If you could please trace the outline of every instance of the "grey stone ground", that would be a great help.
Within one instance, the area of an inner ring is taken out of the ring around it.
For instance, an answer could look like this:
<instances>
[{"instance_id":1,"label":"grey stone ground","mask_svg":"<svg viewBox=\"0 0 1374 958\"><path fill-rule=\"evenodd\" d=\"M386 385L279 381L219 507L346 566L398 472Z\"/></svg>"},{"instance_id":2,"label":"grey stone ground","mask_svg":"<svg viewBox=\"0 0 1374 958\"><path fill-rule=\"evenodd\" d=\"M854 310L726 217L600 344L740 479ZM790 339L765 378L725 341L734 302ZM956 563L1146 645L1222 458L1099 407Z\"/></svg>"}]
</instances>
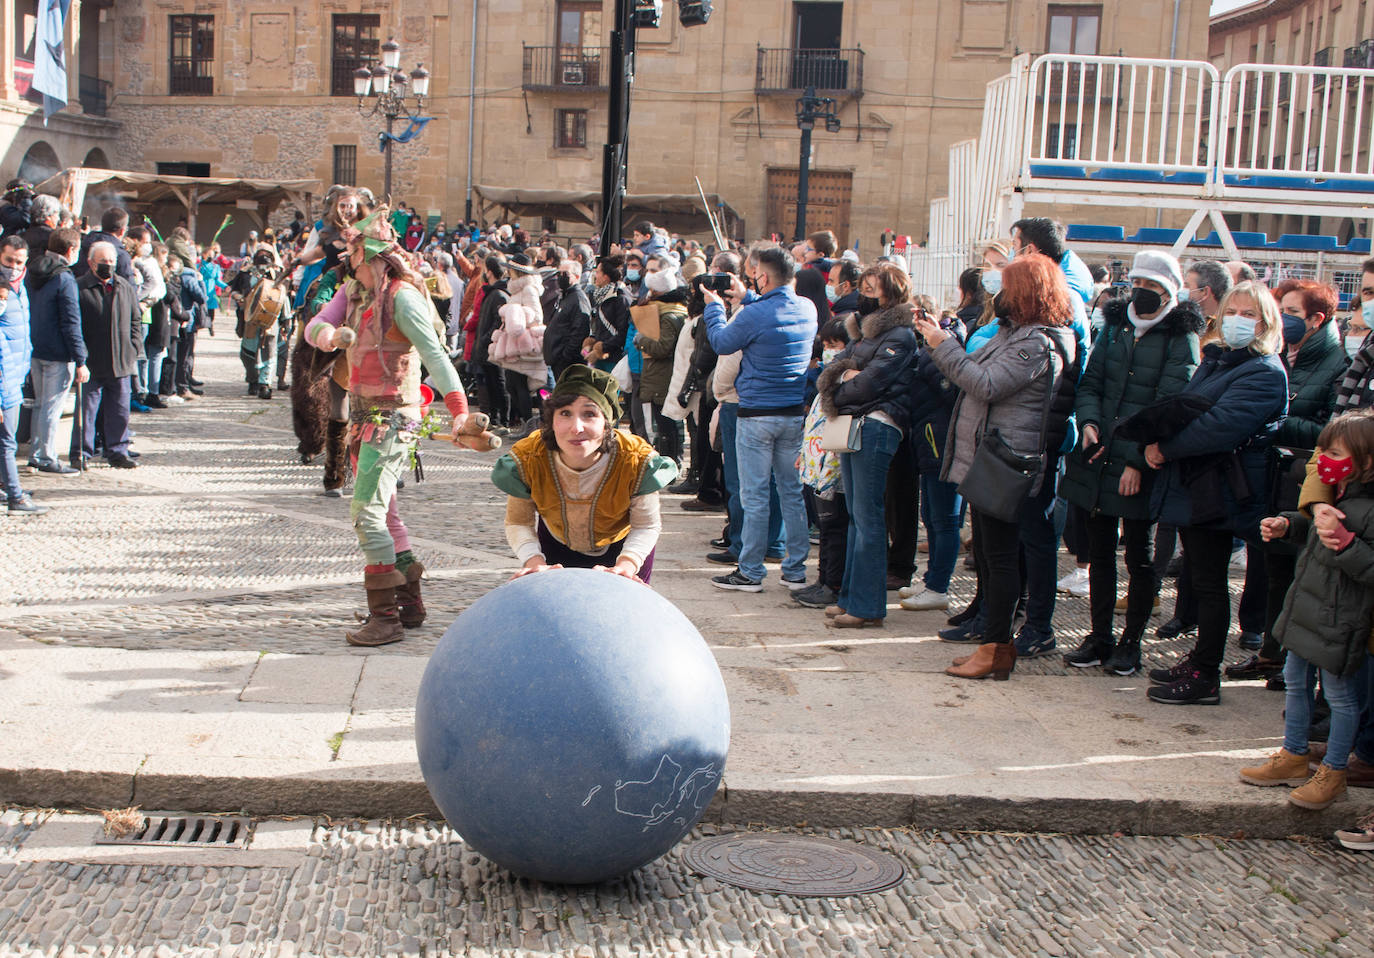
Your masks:
<instances>
[{"instance_id":1,"label":"grey stone ground","mask_svg":"<svg viewBox=\"0 0 1374 958\"><path fill-rule=\"evenodd\" d=\"M463 847L446 827L430 822L295 823L300 843L264 864L199 864L183 850L177 863L46 861L39 845L45 831L60 826L40 813L8 813L0 836L0 954L106 954L594 956L1069 955L1368 955L1374 947L1374 904L1369 895L1369 861L1314 844L1189 838L1129 838L841 829L824 834L886 850L903 861L908 876L894 889L863 897L807 899L742 891L688 871L678 850L621 881L583 888L547 886L510 877Z\"/></svg>"},{"instance_id":2,"label":"grey stone ground","mask_svg":"<svg viewBox=\"0 0 1374 958\"><path fill-rule=\"evenodd\" d=\"M806 900L739 891L687 873L677 851L621 882L584 890L550 888L512 879L468 851L441 823L263 821L252 851L197 858L195 853L101 859L75 832L95 831L87 819L14 809L0 818L0 954L125 954L820 955L1011 954L1370 954L1370 860L1316 842L1035 835L864 829L824 832L888 849L908 864L908 879L891 891L863 898ZM206 400L135 420L144 465L130 474L97 467L82 479L25 478L53 511L45 517L0 521L0 629L44 644L168 653L292 653L330 657L364 654L343 646L338 635L362 600L346 501L318 497L319 468L295 464L286 403L243 398L232 342L203 340ZM705 587L705 541L718 530L718 518L686 515L669 499L658 586L696 621L739 690L736 712L769 735L741 744L738 760L788 766L807 758L766 725L784 706L852 687L887 694L933 676L954 651L929 640L941 617L893 611L883 632L835 634L772 585L762 596L725 596ZM1280 698L1253 687L1229 687L1221 710L1182 710L1161 727L1137 688L1067 669L1054 657L1018 664L1016 678L1001 689L948 681L934 704L944 723L935 742L906 740L903 760L923 774L964 721L970 730L961 765L1019 763L1027 743L993 751L1011 728L1053 728L1057 709L1095 708L1109 692L1122 701L1085 753L1128 753L1178 777L1177 793L1188 795L1195 772L1173 754L1226 754L1207 787L1230 801L1283 801L1279 795L1233 785L1234 754L1277 734ZM369 663L427 655L454 613L508 576L512 564L500 532L501 499L486 481L490 456L453 454L435 443L427 458L427 481L404 492L403 511L431 573L427 601L442 613L400 645L373 652ZM882 698L861 698L864 715L815 715L801 729L852 742L877 779L894 764L859 747L915 714L904 704L885 718ZM1056 621L1062 645L1073 646L1086 629L1086 599L1062 599ZM151 713L166 714L177 705L153 669L130 695L147 697ZM1088 767L1075 752L1066 773L1025 786L1063 796ZM1150 641L1148 664L1167 662L1186 643ZM262 844L294 828L301 838L268 854ZM952 591L965 600L972 587L962 570ZM991 703L1003 711L995 722L973 708Z\"/></svg>"}]
</instances>

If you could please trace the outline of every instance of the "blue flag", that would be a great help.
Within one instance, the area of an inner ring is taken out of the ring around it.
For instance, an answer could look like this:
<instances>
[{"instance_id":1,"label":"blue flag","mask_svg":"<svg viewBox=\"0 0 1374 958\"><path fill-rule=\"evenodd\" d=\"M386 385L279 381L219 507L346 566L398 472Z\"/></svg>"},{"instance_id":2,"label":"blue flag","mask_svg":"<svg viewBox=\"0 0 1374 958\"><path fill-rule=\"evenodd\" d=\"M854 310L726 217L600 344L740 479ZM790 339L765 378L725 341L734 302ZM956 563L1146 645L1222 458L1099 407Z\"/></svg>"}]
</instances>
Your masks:
<instances>
[{"instance_id":1,"label":"blue flag","mask_svg":"<svg viewBox=\"0 0 1374 958\"><path fill-rule=\"evenodd\" d=\"M65 21L69 8L70 0L39 0L39 6L36 34L33 88L44 95L44 120L45 126L49 117L63 108L67 102L68 81L64 47Z\"/></svg>"},{"instance_id":2,"label":"blue flag","mask_svg":"<svg viewBox=\"0 0 1374 958\"><path fill-rule=\"evenodd\" d=\"M379 151L385 151L388 140L403 144L409 142L419 135L432 117L415 117L410 119L407 127L402 133L395 135L384 132L379 132Z\"/></svg>"}]
</instances>

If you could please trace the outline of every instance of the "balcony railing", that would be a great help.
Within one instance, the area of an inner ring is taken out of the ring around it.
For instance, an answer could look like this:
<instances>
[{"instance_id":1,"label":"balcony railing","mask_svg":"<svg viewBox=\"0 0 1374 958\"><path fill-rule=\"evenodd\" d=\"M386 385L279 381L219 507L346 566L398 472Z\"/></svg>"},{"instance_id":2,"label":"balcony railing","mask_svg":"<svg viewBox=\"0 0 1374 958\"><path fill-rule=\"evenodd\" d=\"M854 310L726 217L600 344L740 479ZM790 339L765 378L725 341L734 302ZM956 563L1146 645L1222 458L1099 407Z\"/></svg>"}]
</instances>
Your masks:
<instances>
[{"instance_id":1,"label":"balcony railing","mask_svg":"<svg viewBox=\"0 0 1374 958\"><path fill-rule=\"evenodd\" d=\"M796 94L812 86L819 92L836 93L863 96L863 64L864 52L861 48L849 49L774 49L758 48L755 91L758 94Z\"/></svg>"},{"instance_id":2,"label":"balcony railing","mask_svg":"<svg viewBox=\"0 0 1374 958\"><path fill-rule=\"evenodd\" d=\"M579 90L590 91L605 90L608 86L610 57L608 48L586 48L543 46L524 46L523 51L523 88L530 91L545 90Z\"/></svg>"},{"instance_id":3,"label":"balcony railing","mask_svg":"<svg viewBox=\"0 0 1374 958\"><path fill-rule=\"evenodd\" d=\"M1343 68L1359 68L1363 69L1374 68L1374 40L1366 39L1355 46L1344 49Z\"/></svg>"},{"instance_id":4,"label":"balcony railing","mask_svg":"<svg viewBox=\"0 0 1374 958\"><path fill-rule=\"evenodd\" d=\"M79 77L79 99L83 110L87 115L106 117L112 86L110 82L93 76L82 74Z\"/></svg>"},{"instance_id":5,"label":"balcony railing","mask_svg":"<svg viewBox=\"0 0 1374 958\"><path fill-rule=\"evenodd\" d=\"M1334 65L1338 49L1333 46L1316 51L1313 55L1312 66L1325 67Z\"/></svg>"}]
</instances>

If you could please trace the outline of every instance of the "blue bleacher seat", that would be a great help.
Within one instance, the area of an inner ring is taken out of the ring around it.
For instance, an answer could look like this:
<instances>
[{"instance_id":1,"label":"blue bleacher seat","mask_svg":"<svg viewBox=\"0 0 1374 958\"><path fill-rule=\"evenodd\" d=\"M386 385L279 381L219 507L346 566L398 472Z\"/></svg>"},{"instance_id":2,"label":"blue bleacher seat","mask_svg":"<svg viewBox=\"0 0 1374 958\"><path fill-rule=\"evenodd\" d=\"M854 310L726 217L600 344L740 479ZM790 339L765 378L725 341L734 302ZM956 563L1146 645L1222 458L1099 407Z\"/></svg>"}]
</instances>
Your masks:
<instances>
[{"instance_id":1,"label":"blue bleacher seat","mask_svg":"<svg viewBox=\"0 0 1374 958\"><path fill-rule=\"evenodd\" d=\"M1232 237L1237 246L1241 248L1265 248L1267 244L1267 234L1260 232L1232 231ZM1195 239L1191 245L1211 247L1218 247L1222 245L1217 233L1213 231L1204 238L1200 240Z\"/></svg>"},{"instance_id":2,"label":"blue bleacher seat","mask_svg":"<svg viewBox=\"0 0 1374 958\"><path fill-rule=\"evenodd\" d=\"M1032 177L1078 179L1088 176L1083 166L1063 164L1030 164L1029 170Z\"/></svg>"},{"instance_id":3,"label":"blue bleacher seat","mask_svg":"<svg viewBox=\"0 0 1374 958\"><path fill-rule=\"evenodd\" d=\"M1112 167L1104 167L1089 174L1089 179L1153 183L1159 183L1164 182L1164 174L1159 171Z\"/></svg>"},{"instance_id":4,"label":"blue bleacher seat","mask_svg":"<svg viewBox=\"0 0 1374 958\"><path fill-rule=\"evenodd\" d=\"M1282 234L1275 243L1268 244L1267 248L1294 251L1336 251L1339 247L1335 236L1327 235Z\"/></svg>"},{"instance_id":5,"label":"blue bleacher seat","mask_svg":"<svg viewBox=\"0 0 1374 958\"><path fill-rule=\"evenodd\" d=\"M1346 244L1345 251L1349 253L1362 254L1369 254L1371 251L1371 240L1368 238L1354 237Z\"/></svg>"},{"instance_id":6,"label":"blue bleacher seat","mask_svg":"<svg viewBox=\"0 0 1374 958\"><path fill-rule=\"evenodd\" d=\"M1110 226L1087 224L1070 224L1067 228L1067 239L1071 241L1092 242L1125 242L1125 229L1120 226Z\"/></svg>"},{"instance_id":7,"label":"blue bleacher seat","mask_svg":"<svg viewBox=\"0 0 1374 958\"><path fill-rule=\"evenodd\" d=\"M1333 192L1374 192L1374 180L1335 178L1313 181L1313 188Z\"/></svg>"},{"instance_id":8,"label":"blue bleacher seat","mask_svg":"<svg viewBox=\"0 0 1374 958\"><path fill-rule=\"evenodd\" d=\"M1203 185L1206 181L1206 173L1199 171L1191 172L1177 172L1164 176L1164 182L1173 185Z\"/></svg>"},{"instance_id":9,"label":"blue bleacher seat","mask_svg":"<svg viewBox=\"0 0 1374 958\"><path fill-rule=\"evenodd\" d=\"M1216 232L1212 231L1204 237L1200 238L1195 237L1191 242L1189 246L1218 247L1222 246L1220 240Z\"/></svg>"},{"instance_id":10,"label":"blue bleacher seat","mask_svg":"<svg viewBox=\"0 0 1374 958\"><path fill-rule=\"evenodd\" d=\"M1135 234L1129 237L1128 241L1137 243L1172 244L1180 237L1182 231L1178 229L1156 228L1139 228Z\"/></svg>"}]
</instances>

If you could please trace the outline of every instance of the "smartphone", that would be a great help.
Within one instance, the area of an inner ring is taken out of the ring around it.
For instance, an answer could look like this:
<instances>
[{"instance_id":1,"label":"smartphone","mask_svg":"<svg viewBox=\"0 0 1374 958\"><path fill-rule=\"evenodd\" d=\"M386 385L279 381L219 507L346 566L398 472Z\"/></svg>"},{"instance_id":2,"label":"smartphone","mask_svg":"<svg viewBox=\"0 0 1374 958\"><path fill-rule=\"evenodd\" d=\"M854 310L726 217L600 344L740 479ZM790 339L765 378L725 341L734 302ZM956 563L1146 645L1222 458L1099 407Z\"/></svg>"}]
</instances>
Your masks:
<instances>
[{"instance_id":1,"label":"smartphone","mask_svg":"<svg viewBox=\"0 0 1374 958\"><path fill-rule=\"evenodd\" d=\"M1085 448L1083 453L1086 461L1090 462L1104 449L1104 443L1098 441Z\"/></svg>"}]
</instances>

